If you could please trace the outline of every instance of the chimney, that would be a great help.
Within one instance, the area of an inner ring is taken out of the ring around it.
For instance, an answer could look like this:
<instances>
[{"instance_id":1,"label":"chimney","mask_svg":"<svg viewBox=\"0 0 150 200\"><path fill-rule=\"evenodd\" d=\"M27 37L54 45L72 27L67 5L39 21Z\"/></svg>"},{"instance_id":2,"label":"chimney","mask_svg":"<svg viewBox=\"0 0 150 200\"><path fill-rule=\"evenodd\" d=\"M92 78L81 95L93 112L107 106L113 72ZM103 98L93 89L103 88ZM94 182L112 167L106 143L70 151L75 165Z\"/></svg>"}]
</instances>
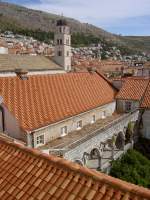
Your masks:
<instances>
[{"instance_id":1,"label":"chimney","mask_svg":"<svg viewBox=\"0 0 150 200\"><path fill-rule=\"evenodd\" d=\"M15 68L15 72L18 77L22 80L28 80L28 75L27 77L28 71L27 70L20 68L16 69Z\"/></svg>"}]
</instances>

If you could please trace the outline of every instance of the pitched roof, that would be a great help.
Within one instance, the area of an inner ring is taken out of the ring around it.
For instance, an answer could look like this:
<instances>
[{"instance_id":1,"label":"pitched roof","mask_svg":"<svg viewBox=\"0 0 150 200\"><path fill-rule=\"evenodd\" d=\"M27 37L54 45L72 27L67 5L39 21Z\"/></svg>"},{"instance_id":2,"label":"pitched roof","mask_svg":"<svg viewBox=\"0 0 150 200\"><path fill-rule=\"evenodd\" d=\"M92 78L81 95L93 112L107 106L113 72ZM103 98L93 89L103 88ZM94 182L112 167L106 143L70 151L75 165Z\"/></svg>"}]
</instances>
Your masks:
<instances>
[{"instance_id":1,"label":"pitched roof","mask_svg":"<svg viewBox=\"0 0 150 200\"><path fill-rule=\"evenodd\" d=\"M50 155L43 154L37 150L30 149L24 146L7 141L3 139L0 139L0 199L7 200L37 200L58 200L56 199L72 200L76 199L83 200L96 200L105 199L109 200L113 199L118 200L146 200L150 199L150 190L120 180L106 175L102 173L81 166L61 158Z\"/></svg>"},{"instance_id":2,"label":"pitched roof","mask_svg":"<svg viewBox=\"0 0 150 200\"><path fill-rule=\"evenodd\" d=\"M72 116L73 116L100 106L114 101L116 90L112 87L110 83L97 73L87 73L69 73L65 74L45 75L41 75L29 76L28 80L22 80L17 77L0 77L0 95L4 98L4 103L7 107L19 121L22 128L29 131L51 124Z\"/></svg>"},{"instance_id":3,"label":"pitched roof","mask_svg":"<svg viewBox=\"0 0 150 200\"><path fill-rule=\"evenodd\" d=\"M145 78L139 78L135 77L137 78L131 77L133 78L129 78L125 80L125 82L116 97L118 99L135 100L141 100L142 96L143 96L149 82L149 79L147 78L143 79Z\"/></svg>"},{"instance_id":4,"label":"pitched roof","mask_svg":"<svg viewBox=\"0 0 150 200\"><path fill-rule=\"evenodd\" d=\"M150 80L149 83L147 87L142 101L140 107L145 108L150 108Z\"/></svg>"},{"instance_id":5,"label":"pitched roof","mask_svg":"<svg viewBox=\"0 0 150 200\"><path fill-rule=\"evenodd\" d=\"M61 70L62 68L54 62L51 60L43 56L39 56L23 55L18 55L4 54L0 54L0 71L13 71L17 68L20 68L25 69L30 71L39 70L53 70L51 69L57 70L57 69Z\"/></svg>"}]
</instances>

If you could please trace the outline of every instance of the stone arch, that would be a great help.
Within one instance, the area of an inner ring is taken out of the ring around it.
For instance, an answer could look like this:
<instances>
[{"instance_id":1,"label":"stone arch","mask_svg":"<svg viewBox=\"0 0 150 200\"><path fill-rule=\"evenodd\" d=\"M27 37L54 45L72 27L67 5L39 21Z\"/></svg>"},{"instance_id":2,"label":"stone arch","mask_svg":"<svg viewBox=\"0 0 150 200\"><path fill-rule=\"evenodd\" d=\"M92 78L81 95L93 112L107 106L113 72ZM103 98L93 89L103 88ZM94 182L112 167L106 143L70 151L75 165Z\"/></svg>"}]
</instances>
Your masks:
<instances>
[{"instance_id":1,"label":"stone arch","mask_svg":"<svg viewBox=\"0 0 150 200\"><path fill-rule=\"evenodd\" d=\"M119 132L116 138L115 145L117 149L123 149L125 144L125 137L123 133L124 132Z\"/></svg>"},{"instance_id":2,"label":"stone arch","mask_svg":"<svg viewBox=\"0 0 150 200\"><path fill-rule=\"evenodd\" d=\"M84 165L82 161L83 160L78 159L77 158L74 162L82 166Z\"/></svg>"},{"instance_id":3,"label":"stone arch","mask_svg":"<svg viewBox=\"0 0 150 200\"><path fill-rule=\"evenodd\" d=\"M90 153L91 160L92 159L97 159L101 157L101 156L100 152L98 148L93 148Z\"/></svg>"}]
</instances>

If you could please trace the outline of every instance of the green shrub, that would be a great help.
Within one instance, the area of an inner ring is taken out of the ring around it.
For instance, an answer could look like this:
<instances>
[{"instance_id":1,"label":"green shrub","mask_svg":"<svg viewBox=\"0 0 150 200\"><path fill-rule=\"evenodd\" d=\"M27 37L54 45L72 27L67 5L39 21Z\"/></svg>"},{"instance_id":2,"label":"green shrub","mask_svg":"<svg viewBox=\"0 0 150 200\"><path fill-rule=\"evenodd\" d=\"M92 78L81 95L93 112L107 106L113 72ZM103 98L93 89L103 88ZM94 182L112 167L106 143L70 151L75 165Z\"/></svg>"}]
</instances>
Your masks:
<instances>
[{"instance_id":1,"label":"green shrub","mask_svg":"<svg viewBox=\"0 0 150 200\"><path fill-rule=\"evenodd\" d=\"M129 150L122 158L112 162L112 167L110 173L110 175L135 184L140 185L145 187L150 188L150 160L149 160L144 156L140 153L134 150Z\"/></svg>"}]
</instances>

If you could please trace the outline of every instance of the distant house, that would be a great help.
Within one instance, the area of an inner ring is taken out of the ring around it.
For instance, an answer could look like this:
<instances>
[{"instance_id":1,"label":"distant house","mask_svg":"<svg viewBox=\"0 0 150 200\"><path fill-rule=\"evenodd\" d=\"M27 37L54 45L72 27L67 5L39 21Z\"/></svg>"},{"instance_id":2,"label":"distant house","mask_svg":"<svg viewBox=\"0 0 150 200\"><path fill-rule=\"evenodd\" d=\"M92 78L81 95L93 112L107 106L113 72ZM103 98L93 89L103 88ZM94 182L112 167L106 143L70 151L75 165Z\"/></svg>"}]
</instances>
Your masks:
<instances>
[{"instance_id":1,"label":"distant house","mask_svg":"<svg viewBox=\"0 0 150 200\"><path fill-rule=\"evenodd\" d=\"M127 78L124 82L124 83L121 89L117 95L116 97L117 101L117 110L121 112L130 112L132 110L139 108L144 94L150 79L146 78L147 79L132 77L131 78Z\"/></svg>"},{"instance_id":2,"label":"distant house","mask_svg":"<svg viewBox=\"0 0 150 200\"><path fill-rule=\"evenodd\" d=\"M5 41L0 39L0 55L7 54L8 54L8 47Z\"/></svg>"},{"instance_id":3,"label":"distant house","mask_svg":"<svg viewBox=\"0 0 150 200\"><path fill-rule=\"evenodd\" d=\"M147 138L150 139L150 110L149 112L150 106L150 79L148 78L144 78L132 77L127 79L126 78L125 82L116 97L117 101L117 109L122 112L130 112L131 110L138 109L140 110L140 130L142 135Z\"/></svg>"},{"instance_id":4,"label":"distant house","mask_svg":"<svg viewBox=\"0 0 150 200\"><path fill-rule=\"evenodd\" d=\"M144 94L142 102L140 106L142 111L141 118L142 116L142 122L141 131L144 136L145 137L149 139L150 139L150 80L145 91L145 94Z\"/></svg>"}]
</instances>

